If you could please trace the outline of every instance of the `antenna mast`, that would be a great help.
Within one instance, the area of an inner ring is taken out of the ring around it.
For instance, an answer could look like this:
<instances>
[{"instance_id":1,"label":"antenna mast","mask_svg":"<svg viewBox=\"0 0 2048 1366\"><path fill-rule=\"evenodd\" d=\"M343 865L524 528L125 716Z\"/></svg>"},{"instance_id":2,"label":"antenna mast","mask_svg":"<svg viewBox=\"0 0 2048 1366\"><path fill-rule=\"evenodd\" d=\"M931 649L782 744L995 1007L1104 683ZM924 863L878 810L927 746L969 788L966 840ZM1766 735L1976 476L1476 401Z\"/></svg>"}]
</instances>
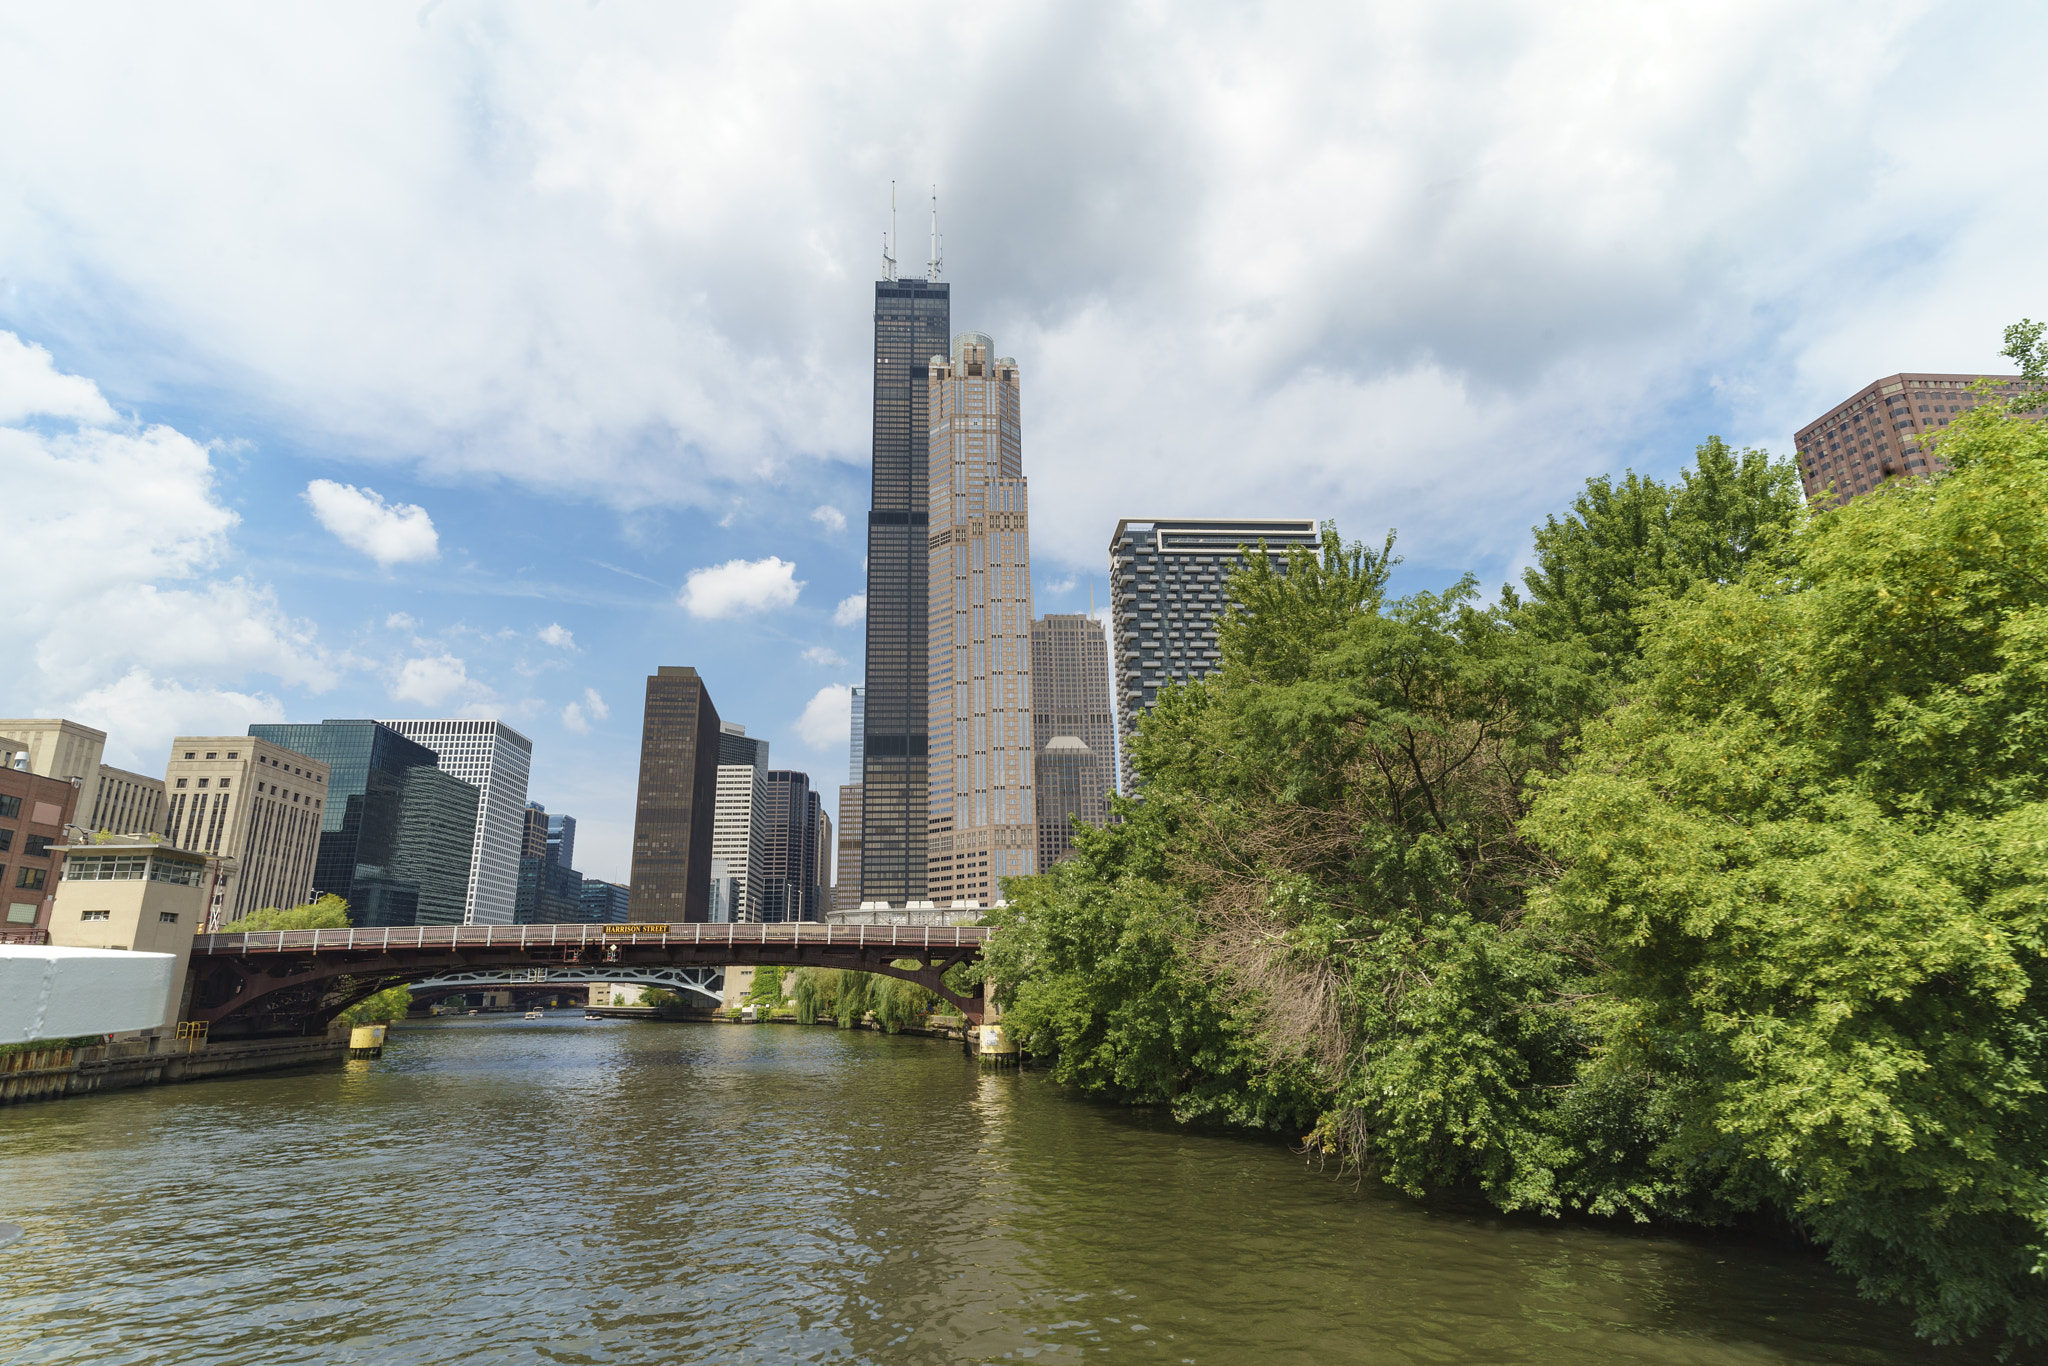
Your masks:
<instances>
[{"instance_id":1,"label":"antenna mast","mask_svg":"<svg viewBox=\"0 0 2048 1366\"><path fill-rule=\"evenodd\" d=\"M938 214L936 198L936 185L932 189L931 252L928 268L927 279L933 282L938 280L942 266L941 241L938 229Z\"/></svg>"},{"instance_id":2,"label":"antenna mast","mask_svg":"<svg viewBox=\"0 0 2048 1366\"><path fill-rule=\"evenodd\" d=\"M885 280L892 282L897 280L897 263L894 251L896 231L896 184L892 179L891 188L891 227L885 239L883 255Z\"/></svg>"}]
</instances>

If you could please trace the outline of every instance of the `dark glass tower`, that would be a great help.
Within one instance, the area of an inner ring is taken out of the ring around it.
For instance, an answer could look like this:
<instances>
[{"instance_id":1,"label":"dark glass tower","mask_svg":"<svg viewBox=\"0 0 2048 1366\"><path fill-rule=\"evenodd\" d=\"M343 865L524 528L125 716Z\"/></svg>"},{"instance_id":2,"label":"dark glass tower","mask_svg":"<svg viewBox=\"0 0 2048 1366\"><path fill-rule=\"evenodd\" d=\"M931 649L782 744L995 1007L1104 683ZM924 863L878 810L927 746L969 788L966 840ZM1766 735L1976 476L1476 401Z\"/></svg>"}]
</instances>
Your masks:
<instances>
[{"instance_id":1,"label":"dark glass tower","mask_svg":"<svg viewBox=\"0 0 2048 1366\"><path fill-rule=\"evenodd\" d=\"M928 361L950 351L950 285L927 280L893 280L876 282L872 486L869 526L862 784L861 899L900 903L926 897L928 522Z\"/></svg>"},{"instance_id":2,"label":"dark glass tower","mask_svg":"<svg viewBox=\"0 0 2048 1366\"><path fill-rule=\"evenodd\" d=\"M303 724L256 724L248 734L330 764L328 792L313 879L314 895L333 893L348 899L352 924L370 926L462 923L479 797L478 789L438 769L436 753L377 722L365 719Z\"/></svg>"},{"instance_id":3,"label":"dark glass tower","mask_svg":"<svg viewBox=\"0 0 2048 1366\"><path fill-rule=\"evenodd\" d=\"M630 912L635 923L707 922L709 918L712 853L721 726L716 709L694 667L660 666L647 683L630 884Z\"/></svg>"}]
</instances>

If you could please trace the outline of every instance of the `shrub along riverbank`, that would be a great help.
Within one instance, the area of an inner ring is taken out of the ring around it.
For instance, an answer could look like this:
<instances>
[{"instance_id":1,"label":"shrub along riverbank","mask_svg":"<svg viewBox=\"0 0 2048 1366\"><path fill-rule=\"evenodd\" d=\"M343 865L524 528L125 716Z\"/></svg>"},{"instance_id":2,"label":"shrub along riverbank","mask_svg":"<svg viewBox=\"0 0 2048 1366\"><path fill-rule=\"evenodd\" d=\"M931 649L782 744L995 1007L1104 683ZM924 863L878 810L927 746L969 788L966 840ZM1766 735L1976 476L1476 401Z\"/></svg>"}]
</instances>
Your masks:
<instances>
[{"instance_id":1,"label":"shrub along riverbank","mask_svg":"<svg viewBox=\"0 0 2048 1366\"><path fill-rule=\"evenodd\" d=\"M1235 582L1216 675L1164 693L1128 744L1146 789L1049 873L1008 881L987 966L1010 1027L1069 1084L1180 1114L1278 1130L1412 1193L1475 1189L1501 1209L1716 1223L1767 1217L1814 1239L1870 1296L1907 1302L1926 1336L2048 1343L2048 1104L2042 1084L2048 1010L2048 424L2026 420L1988 392L1938 440L1951 471L1809 513L1791 465L1709 440L1676 485L1600 479L1537 532L1537 567L1489 607L1471 578L1440 594L1385 595L1393 549L1325 542L1274 575L1259 558ZM2037 326L2007 336L2036 391L2044 376Z\"/></svg>"}]
</instances>

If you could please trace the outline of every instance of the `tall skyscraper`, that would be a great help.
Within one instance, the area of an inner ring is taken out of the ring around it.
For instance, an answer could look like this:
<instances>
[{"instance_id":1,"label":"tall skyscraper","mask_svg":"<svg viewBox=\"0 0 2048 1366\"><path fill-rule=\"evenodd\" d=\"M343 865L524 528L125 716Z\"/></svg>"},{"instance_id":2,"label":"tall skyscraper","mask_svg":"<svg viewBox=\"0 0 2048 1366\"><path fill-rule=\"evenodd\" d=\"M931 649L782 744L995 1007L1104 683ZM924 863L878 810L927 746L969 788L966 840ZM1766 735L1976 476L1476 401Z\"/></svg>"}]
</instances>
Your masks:
<instances>
[{"instance_id":1,"label":"tall skyscraper","mask_svg":"<svg viewBox=\"0 0 2048 1366\"><path fill-rule=\"evenodd\" d=\"M1050 614L1035 622L1032 629L1033 752L1037 784L1039 869L1043 871L1071 851L1071 815L1099 828L1108 819L1107 793L1114 789L1114 729L1106 634L1101 623L1084 614Z\"/></svg>"},{"instance_id":2,"label":"tall skyscraper","mask_svg":"<svg viewBox=\"0 0 2048 1366\"><path fill-rule=\"evenodd\" d=\"M1319 547L1319 532L1313 519L1255 520L1217 519L1125 519L1118 523L1110 545L1113 658L1120 742L1127 739L1166 682L1197 680L1212 672L1219 658L1214 622L1228 604L1227 579L1243 563L1239 547L1256 548L1263 541L1275 563L1283 563L1289 546ZM1134 795L1138 781L1126 749L1119 748L1120 792Z\"/></svg>"},{"instance_id":3,"label":"tall skyscraper","mask_svg":"<svg viewBox=\"0 0 2048 1366\"><path fill-rule=\"evenodd\" d=\"M1031 596L1027 484L1022 471L1020 381L1015 360L996 356L990 337L965 332L954 339L949 358L934 358L929 367L931 430L930 543L930 767L927 826L929 895L936 900L990 897L1001 877L1029 874L1038 866L1032 753Z\"/></svg>"},{"instance_id":4,"label":"tall skyscraper","mask_svg":"<svg viewBox=\"0 0 2048 1366\"><path fill-rule=\"evenodd\" d=\"M524 810L514 924L555 924L584 922L591 919L583 899L583 878L572 866L575 824L574 817L549 815L540 803L529 802Z\"/></svg>"},{"instance_id":5,"label":"tall skyscraper","mask_svg":"<svg viewBox=\"0 0 2048 1366\"><path fill-rule=\"evenodd\" d=\"M435 719L427 720L389 720L380 722L436 754L436 767L478 789L480 799L460 924L512 923L518 875L518 848L521 813L527 798L532 749L531 740L501 722L492 720Z\"/></svg>"},{"instance_id":6,"label":"tall skyscraper","mask_svg":"<svg viewBox=\"0 0 2048 1366\"><path fill-rule=\"evenodd\" d=\"M1946 466L1928 439L1982 400L1970 390L1980 377L1966 374L1899 374L1876 380L1798 431L1795 440L1804 490L1809 501L1822 501L1830 484L1834 487L1831 504L1839 504L1894 477L1931 475ZM2019 376L1994 376L1994 401L2019 392Z\"/></svg>"},{"instance_id":7,"label":"tall skyscraper","mask_svg":"<svg viewBox=\"0 0 2048 1366\"><path fill-rule=\"evenodd\" d=\"M830 826L817 792L811 788L807 773L777 770L767 774L766 851L764 860L762 918L769 923L823 920L825 881L829 876L829 850L824 846Z\"/></svg>"},{"instance_id":8,"label":"tall skyscraper","mask_svg":"<svg viewBox=\"0 0 2048 1366\"><path fill-rule=\"evenodd\" d=\"M168 795L165 836L174 847L216 855L223 861L209 910L211 924L226 923L267 907L290 907L310 901L321 838L322 813L329 796L328 765L261 738L177 736L163 780Z\"/></svg>"},{"instance_id":9,"label":"tall skyscraper","mask_svg":"<svg viewBox=\"0 0 2048 1366\"><path fill-rule=\"evenodd\" d=\"M926 854L927 711L928 393L927 361L946 354L950 335L950 286L939 282L936 245L927 280L895 280L893 264L875 289L872 496L869 516L863 763L858 775L863 791L862 897L901 904L925 896Z\"/></svg>"},{"instance_id":10,"label":"tall skyscraper","mask_svg":"<svg viewBox=\"0 0 2048 1366\"><path fill-rule=\"evenodd\" d=\"M249 727L249 736L328 766L324 803L316 807L321 820L320 844L313 872L312 895L335 894L348 899L352 924L371 926L461 923L469 881L474 826L481 801L474 787L439 770L434 752L373 720L327 720L319 724L260 724ZM181 819L174 788L170 820Z\"/></svg>"},{"instance_id":11,"label":"tall skyscraper","mask_svg":"<svg viewBox=\"0 0 2048 1366\"><path fill-rule=\"evenodd\" d=\"M769 765L769 741L747 736L743 725L728 722L721 725L713 854L726 865L731 895L728 910L734 923L759 923L762 919L764 857L766 848L767 797L766 777Z\"/></svg>"},{"instance_id":12,"label":"tall skyscraper","mask_svg":"<svg viewBox=\"0 0 2048 1366\"><path fill-rule=\"evenodd\" d=\"M851 690L851 715L849 765L848 772L850 781L839 788L836 875L831 894L831 910L857 910L862 898L861 875L861 842L864 790L861 782L864 760L865 686L856 685Z\"/></svg>"},{"instance_id":13,"label":"tall skyscraper","mask_svg":"<svg viewBox=\"0 0 2048 1366\"><path fill-rule=\"evenodd\" d=\"M647 681L630 881L632 917L635 923L708 922L720 731L718 712L694 667L662 666Z\"/></svg>"},{"instance_id":14,"label":"tall skyscraper","mask_svg":"<svg viewBox=\"0 0 2048 1366\"><path fill-rule=\"evenodd\" d=\"M473 878L475 835L484 800L476 787L437 767L419 766L408 769L404 775L399 812L400 835L389 870L392 878L418 888L413 924L447 926L465 924Z\"/></svg>"},{"instance_id":15,"label":"tall skyscraper","mask_svg":"<svg viewBox=\"0 0 2048 1366\"><path fill-rule=\"evenodd\" d=\"M611 923L627 923L629 916L630 892L626 886L594 878L584 878L581 889L582 919L584 923L600 924Z\"/></svg>"},{"instance_id":16,"label":"tall skyscraper","mask_svg":"<svg viewBox=\"0 0 2048 1366\"><path fill-rule=\"evenodd\" d=\"M862 899L861 884L862 812L861 787L857 784L847 784L839 788L836 877L832 890L832 910L844 911L858 909Z\"/></svg>"},{"instance_id":17,"label":"tall skyscraper","mask_svg":"<svg viewBox=\"0 0 2048 1366\"><path fill-rule=\"evenodd\" d=\"M548 858L563 867L572 867L574 863L574 852L576 821L572 816L551 815L548 819L546 841Z\"/></svg>"}]
</instances>

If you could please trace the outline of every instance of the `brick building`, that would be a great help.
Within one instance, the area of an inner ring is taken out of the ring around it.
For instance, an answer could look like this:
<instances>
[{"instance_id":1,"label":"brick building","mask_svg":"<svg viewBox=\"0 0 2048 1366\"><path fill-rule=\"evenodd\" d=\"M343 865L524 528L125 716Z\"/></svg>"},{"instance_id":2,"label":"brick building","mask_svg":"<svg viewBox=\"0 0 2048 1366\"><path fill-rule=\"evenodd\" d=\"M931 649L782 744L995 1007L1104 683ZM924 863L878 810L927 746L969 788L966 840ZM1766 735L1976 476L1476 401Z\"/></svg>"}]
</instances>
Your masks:
<instances>
[{"instance_id":1,"label":"brick building","mask_svg":"<svg viewBox=\"0 0 2048 1366\"><path fill-rule=\"evenodd\" d=\"M1895 477L1931 474L1944 467L1935 438L1956 417L1988 400L1972 391L1980 377L1966 374L1899 373L1876 380L1795 433L1795 443L1804 491L1809 501L1838 505ZM1993 376L1992 402L2019 392L2018 376Z\"/></svg>"}]
</instances>

